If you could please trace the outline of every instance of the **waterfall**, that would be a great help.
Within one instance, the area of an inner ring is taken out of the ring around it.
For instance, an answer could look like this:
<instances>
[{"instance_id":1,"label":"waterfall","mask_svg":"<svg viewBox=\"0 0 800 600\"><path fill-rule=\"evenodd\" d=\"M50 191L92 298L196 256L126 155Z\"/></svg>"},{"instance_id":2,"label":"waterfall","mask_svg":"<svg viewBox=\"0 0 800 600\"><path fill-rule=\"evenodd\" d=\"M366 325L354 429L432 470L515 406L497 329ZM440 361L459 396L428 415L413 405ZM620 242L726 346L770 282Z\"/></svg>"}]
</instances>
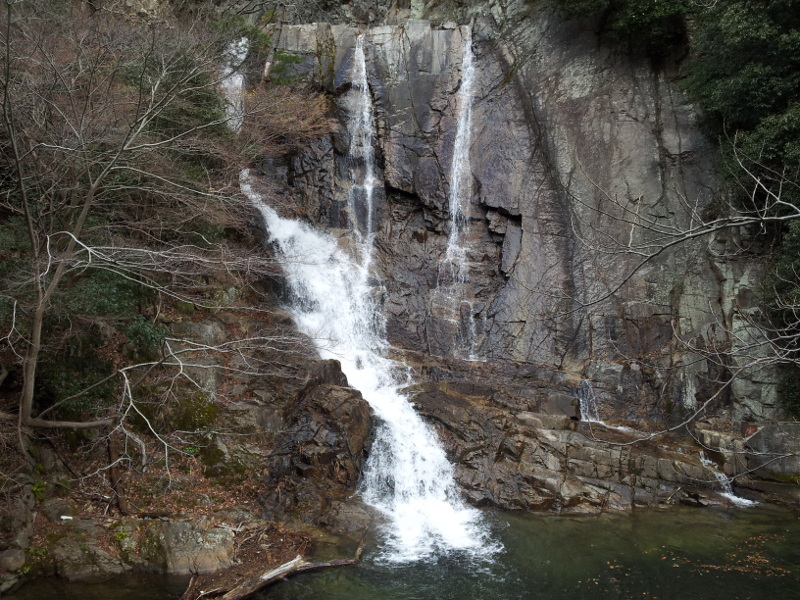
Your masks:
<instances>
[{"instance_id":1,"label":"waterfall","mask_svg":"<svg viewBox=\"0 0 800 600\"><path fill-rule=\"evenodd\" d=\"M362 492L365 501L388 518L383 558L391 563L419 560L440 552L461 551L478 556L493 552L479 512L462 504L454 482L453 470L434 434L399 391L397 376L401 366L386 357L387 343L383 335L383 322L368 284L368 268L340 247L335 238L297 221L280 218L275 211L265 204L254 189L249 174L242 174L241 189L260 210L266 222L270 240L276 247L294 299L292 312L299 329L316 340L321 357L339 360L351 386L361 391L381 422L367 463Z\"/></svg>"},{"instance_id":2,"label":"waterfall","mask_svg":"<svg viewBox=\"0 0 800 600\"><path fill-rule=\"evenodd\" d=\"M348 157L350 180L350 187L348 193L348 209L350 216L350 229L360 249L362 263L366 269L371 262L374 236L373 229L373 197L377 178L375 172L375 156L373 144L374 114L367 77L366 60L364 48L365 36L360 34L353 53L351 90L348 95L350 118L349 131L351 138Z\"/></svg>"},{"instance_id":3,"label":"waterfall","mask_svg":"<svg viewBox=\"0 0 800 600\"><path fill-rule=\"evenodd\" d=\"M244 110L243 94L244 76L239 70L249 51L249 40L245 36L231 42L226 49L223 57L222 76L220 82L221 89L226 101L226 114L229 125L234 131L239 132L243 124Z\"/></svg>"},{"instance_id":4,"label":"waterfall","mask_svg":"<svg viewBox=\"0 0 800 600\"><path fill-rule=\"evenodd\" d=\"M732 486L731 481L724 473L720 471L715 463L706 457L705 453L701 450L700 455L700 460L704 467L712 473L722 489L720 495L726 498L734 505L742 508L756 505L758 502L746 499L735 495Z\"/></svg>"},{"instance_id":5,"label":"waterfall","mask_svg":"<svg viewBox=\"0 0 800 600\"><path fill-rule=\"evenodd\" d=\"M580 416L581 421L593 422L603 424L603 421L600 419L593 388L590 381L586 380L582 380L576 391L576 396L579 400Z\"/></svg>"},{"instance_id":6,"label":"waterfall","mask_svg":"<svg viewBox=\"0 0 800 600\"><path fill-rule=\"evenodd\" d=\"M388 344L385 338L385 324L369 283L373 236L372 198L377 179L374 166L372 106L366 76L363 35L359 37L353 57L350 121L347 126L352 139L349 160L352 189L348 199L351 218L350 233L356 244L355 252L348 252L335 237L297 221L281 218L260 196L248 171L242 172L240 187L262 214L269 232L269 241L275 246L294 299L291 310L298 328L316 341L320 357L339 360L351 386L359 390L375 412L379 423L360 489L364 500L387 518L381 558L387 562L405 563L456 551L472 557L487 557L496 551L479 511L463 504L454 481L454 472L433 430L426 425L400 390L403 366L387 358Z\"/></svg>"},{"instance_id":7,"label":"waterfall","mask_svg":"<svg viewBox=\"0 0 800 600\"><path fill-rule=\"evenodd\" d=\"M463 285L466 281L467 270L466 247L462 245L462 238L469 223L465 211L469 205L472 185L472 177L470 159L473 90L475 73L474 60L471 44L471 36L464 41L461 71L461 81L457 96L457 107L458 113L450 175L450 184L448 196L448 203L451 221L447 248L443 265L453 283Z\"/></svg>"},{"instance_id":8,"label":"waterfall","mask_svg":"<svg viewBox=\"0 0 800 600\"><path fill-rule=\"evenodd\" d=\"M432 294L432 302L439 305L454 323L458 324L457 338L459 342L456 354L466 349L466 360L478 360L478 341L480 333L476 324L476 313L481 313L480 325L484 325L485 317L483 307L470 300L467 292L468 276L467 248L463 239L468 229L468 218L467 211L471 200L472 178L470 159L473 93L475 72L471 33L466 27L461 30L467 32L463 46L460 84L456 98L457 118L449 180L448 203L450 218L450 227L445 255L439 267L436 293Z\"/></svg>"}]
</instances>

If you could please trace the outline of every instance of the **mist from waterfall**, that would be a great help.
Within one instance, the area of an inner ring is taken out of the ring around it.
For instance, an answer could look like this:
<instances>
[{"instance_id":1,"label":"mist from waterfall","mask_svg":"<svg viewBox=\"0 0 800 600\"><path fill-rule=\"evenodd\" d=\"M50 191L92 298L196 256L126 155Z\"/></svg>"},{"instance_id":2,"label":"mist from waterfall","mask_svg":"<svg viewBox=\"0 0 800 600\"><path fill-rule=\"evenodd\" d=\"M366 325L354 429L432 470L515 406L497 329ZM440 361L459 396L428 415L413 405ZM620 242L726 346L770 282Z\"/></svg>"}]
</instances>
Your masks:
<instances>
[{"instance_id":1,"label":"mist from waterfall","mask_svg":"<svg viewBox=\"0 0 800 600\"><path fill-rule=\"evenodd\" d=\"M374 119L366 72L363 35L353 52L349 113L351 193L348 198L352 244L300 222L280 217L262 198L251 175L245 170L240 178L241 189L262 213L294 299L290 308L298 328L316 341L320 357L339 360L351 386L359 390L375 412L379 422L361 485L362 498L386 518L380 559L389 563L406 563L455 552L470 557L489 557L497 551L479 511L464 505L454 481L453 466L449 463L434 431L424 422L401 391L407 367L389 359L384 320L370 284L373 236L373 193L376 182L373 145Z\"/></svg>"}]
</instances>

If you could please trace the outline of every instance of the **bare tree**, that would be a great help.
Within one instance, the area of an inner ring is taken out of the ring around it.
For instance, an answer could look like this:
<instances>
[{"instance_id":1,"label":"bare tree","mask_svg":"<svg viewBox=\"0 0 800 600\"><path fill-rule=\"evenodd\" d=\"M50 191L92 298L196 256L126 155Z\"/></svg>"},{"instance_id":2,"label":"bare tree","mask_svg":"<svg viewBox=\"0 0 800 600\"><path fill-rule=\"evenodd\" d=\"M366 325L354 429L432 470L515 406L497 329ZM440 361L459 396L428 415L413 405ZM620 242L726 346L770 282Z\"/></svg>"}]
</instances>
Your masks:
<instances>
[{"instance_id":1,"label":"bare tree","mask_svg":"<svg viewBox=\"0 0 800 600\"><path fill-rule=\"evenodd\" d=\"M257 332L249 338L206 345L178 339L157 323L164 301L216 308L230 301L219 298L215 283L226 278L240 286L275 272L274 263L240 242L251 210L237 189L239 170L267 150L260 138L270 131L284 143L297 143L327 130L324 103L312 97L301 122L279 125L288 104L296 111L296 92L258 92L249 97L246 132L238 137L230 130L224 102L219 93L221 49L225 41L202 22L147 23L115 12L112 1L88 16L83 3L48 0L3 0L0 20L2 117L0 175L0 247L6 267L0 270L0 360L7 389L9 371L19 386L18 427L70 429L110 428L137 439L125 422L130 416L146 420L153 436L159 433L133 399L137 386L161 378L160 394L164 403L180 391L179 381L203 390L194 373L209 366L209 357L232 371L251 373L263 368L270 353L294 351L299 341L295 337ZM41 403L41 364L78 343L78 333L95 326L128 339L117 323L130 317L131 304L140 313L146 349L125 362L116 354L113 367L71 394ZM64 407L111 384L118 402L92 407L86 419L58 418ZM99 308L98 304L115 302L118 295L125 307Z\"/></svg>"}]
</instances>

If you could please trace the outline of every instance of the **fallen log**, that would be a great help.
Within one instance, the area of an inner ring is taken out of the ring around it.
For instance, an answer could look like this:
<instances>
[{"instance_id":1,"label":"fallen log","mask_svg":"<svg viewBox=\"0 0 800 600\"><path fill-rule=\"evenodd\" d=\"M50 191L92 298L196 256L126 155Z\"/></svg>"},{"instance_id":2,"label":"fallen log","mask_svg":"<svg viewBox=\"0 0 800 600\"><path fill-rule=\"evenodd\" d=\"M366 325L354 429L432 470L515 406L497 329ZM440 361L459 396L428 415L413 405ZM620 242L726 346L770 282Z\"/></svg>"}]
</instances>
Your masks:
<instances>
[{"instance_id":1,"label":"fallen log","mask_svg":"<svg viewBox=\"0 0 800 600\"><path fill-rule=\"evenodd\" d=\"M182 596L182 600L197 600L214 596L222 600L244 600L275 582L286 578L297 573L336 567L353 565L358 563L363 552L364 540L362 540L353 558L332 560L323 562L309 562L299 555L293 559L277 567L258 576L246 580L229 590L220 589L209 592L201 592L199 597L190 591L194 583L192 581L186 593Z\"/></svg>"}]
</instances>

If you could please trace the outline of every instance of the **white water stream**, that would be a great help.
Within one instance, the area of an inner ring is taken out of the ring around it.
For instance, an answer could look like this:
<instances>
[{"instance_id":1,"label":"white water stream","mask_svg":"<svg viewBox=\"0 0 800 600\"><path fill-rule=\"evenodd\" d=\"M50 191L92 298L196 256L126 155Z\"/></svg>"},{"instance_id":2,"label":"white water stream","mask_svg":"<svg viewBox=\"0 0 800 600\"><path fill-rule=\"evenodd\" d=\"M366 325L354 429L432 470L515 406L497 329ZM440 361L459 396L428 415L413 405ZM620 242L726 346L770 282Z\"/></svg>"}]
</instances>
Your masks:
<instances>
[{"instance_id":1,"label":"white water stream","mask_svg":"<svg viewBox=\"0 0 800 600\"><path fill-rule=\"evenodd\" d=\"M440 280L443 269L453 284L462 285L466 282L467 270L466 248L463 244L463 235L466 231L468 220L466 213L471 198L472 178L470 158L473 90L475 75L474 59L471 44L471 37L467 37L464 44L461 71L461 81L457 96L457 123L450 174L450 184L448 196L448 202L451 224L445 258L440 268Z\"/></svg>"},{"instance_id":2,"label":"white water stream","mask_svg":"<svg viewBox=\"0 0 800 600\"><path fill-rule=\"evenodd\" d=\"M597 423L605 425L605 423L600 419L593 388L590 381L586 380L582 380L576 391L576 395L579 401L580 419L582 421Z\"/></svg>"},{"instance_id":3,"label":"white water stream","mask_svg":"<svg viewBox=\"0 0 800 600\"><path fill-rule=\"evenodd\" d=\"M363 499L387 517L382 557L386 562L411 562L454 551L476 557L488 556L496 552L479 511L464 505L454 482L453 469L434 434L399 390L408 369L387 358L388 345L384 335L384 321L369 284L373 237L372 224L374 184L373 114L367 79L362 35L354 52L349 130L351 137L350 163L353 189L348 199L351 218L350 233L354 244L349 245L304 223L282 218L258 195L252 175L245 171L241 175L240 188L262 212L269 232L269 240L276 248L294 299L291 310L299 329L316 340L320 357L339 360L351 386L360 390L380 421L369 457L362 485Z\"/></svg>"},{"instance_id":4,"label":"white water stream","mask_svg":"<svg viewBox=\"0 0 800 600\"><path fill-rule=\"evenodd\" d=\"M445 255L439 266L436 291L431 294L431 300L457 327L458 347L453 349L456 356L461 355L468 360L479 360L479 335L485 324L485 310L478 318L476 314L476 305L468 295L469 265L467 255L468 250L464 238L469 226L468 213L472 192L472 175L470 157L473 97L476 71L472 49L471 31L464 26L465 38L462 53L461 77L456 100L457 119L449 178L448 205L450 220L450 227Z\"/></svg>"},{"instance_id":5,"label":"white water stream","mask_svg":"<svg viewBox=\"0 0 800 600\"><path fill-rule=\"evenodd\" d=\"M353 53L351 90L348 95L351 122L348 127L350 135L349 162L350 188L348 194L348 209L351 221L350 229L361 252L361 261L365 269L369 268L372 256L374 236L373 228L374 192L377 179L375 171L375 154L373 145L374 117L371 97L367 77L366 59L364 49L365 35L358 35L356 46Z\"/></svg>"},{"instance_id":6,"label":"white water stream","mask_svg":"<svg viewBox=\"0 0 800 600\"><path fill-rule=\"evenodd\" d=\"M704 467L712 473L722 489L720 495L726 498L737 507L744 508L755 506L758 502L737 496L734 492L731 481L724 473L720 471L716 463L706 457L705 453L701 450L700 455L700 460Z\"/></svg>"}]
</instances>

